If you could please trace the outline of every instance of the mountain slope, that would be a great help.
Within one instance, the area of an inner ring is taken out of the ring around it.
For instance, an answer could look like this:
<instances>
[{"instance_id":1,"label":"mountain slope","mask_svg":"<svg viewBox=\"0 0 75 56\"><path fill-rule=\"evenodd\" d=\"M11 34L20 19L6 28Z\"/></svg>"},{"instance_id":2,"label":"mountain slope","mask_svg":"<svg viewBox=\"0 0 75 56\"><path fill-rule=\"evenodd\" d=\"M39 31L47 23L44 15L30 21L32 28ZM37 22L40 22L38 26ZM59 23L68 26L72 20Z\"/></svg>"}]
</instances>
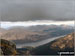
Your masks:
<instances>
[{"instance_id":1,"label":"mountain slope","mask_svg":"<svg viewBox=\"0 0 75 56\"><path fill-rule=\"evenodd\" d=\"M59 36L68 34L72 32L73 32L73 27L69 26L63 26L59 25L61 26L55 25L38 25L36 26L24 27L20 26L12 27L7 30L8 31L0 32L2 33L0 38L8 40L12 40L13 41L17 44L20 44L28 42L40 41L45 39Z\"/></svg>"},{"instance_id":2,"label":"mountain slope","mask_svg":"<svg viewBox=\"0 0 75 56\"><path fill-rule=\"evenodd\" d=\"M13 42L2 39L1 40L1 45L0 43L1 51L0 49L1 54L6 55L57 55L61 52L74 52L74 35L75 33L70 33L72 34L69 34L61 38L55 40L51 42L44 45L38 46L40 47L34 47L36 48L32 47L25 47L20 49L16 49L16 46Z\"/></svg>"},{"instance_id":3,"label":"mountain slope","mask_svg":"<svg viewBox=\"0 0 75 56\"><path fill-rule=\"evenodd\" d=\"M58 52L74 52L74 35L75 33L71 33L73 34L70 34L66 36L55 40L49 43L38 47L31 51L32 54L37 55L56 55L60 53Z\"/></svg>"},{"instance_id":4,"label":"mountain slope","mask_svg":"<svg viewBox=\"0 0 75 56\"><path fill-rule=\"evenodd\" d=\"M8 40L12 40L13 41L17 44L18 43L19 44L28 42L32 42L46 38L44 36L44 34L40 34L40 33L26 30L21 28L16 28L18 29L15 28L13 29L7 30L5 34L4 32L3 35L2 34L0 38Z\"/></svg>"},{"instance_id":5,"label":"mountain slope","mask_svg":"<svg viewBox=\"0 0 75 56\"><path fill-rule=\"evenodd\" d=\"M8 30L1 28L0 28L0 36Z\"/></svg>"}]
</instances>

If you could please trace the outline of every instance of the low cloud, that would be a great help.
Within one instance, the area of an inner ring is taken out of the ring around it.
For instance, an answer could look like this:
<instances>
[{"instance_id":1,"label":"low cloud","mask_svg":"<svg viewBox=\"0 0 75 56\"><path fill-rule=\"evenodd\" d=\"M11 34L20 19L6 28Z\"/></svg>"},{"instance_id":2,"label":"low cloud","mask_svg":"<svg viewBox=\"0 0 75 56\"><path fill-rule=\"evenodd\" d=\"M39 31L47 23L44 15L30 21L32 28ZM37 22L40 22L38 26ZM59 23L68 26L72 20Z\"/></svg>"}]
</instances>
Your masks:
<instances>
[{"instance_id":1,"label":"low cloud","mask_svg":"<svg viewBox=\"0 0 75 56\"><path fill-rule=\"evenodd\" d=\"M74 14L75 10L73 9L75 9L74 4L75 3L74 0L0 0L0 15L1 19L0 17L1 21L27 21L42 20L48 20L61 21L70 20L74 20L75 16L74 17L75 13Z\"/></svg>"},{"instance_id":2,"label":"low cloud","mask_svg":"<svg viewBox=\"0 0 75 56\"><path fill-rule=\"evenodd\" d=\"M57 25L69 25L74 26L74 21L53 21L41 20L43 21L37 20L39 21L26 21L18 22L20 21L16 22L8 22L4 21L6 22L1 22L1 28L7 28L15 26L22 26L26 27L30 26L43 25L54 25L52 24Z\"/></svg>"}]
</instances>

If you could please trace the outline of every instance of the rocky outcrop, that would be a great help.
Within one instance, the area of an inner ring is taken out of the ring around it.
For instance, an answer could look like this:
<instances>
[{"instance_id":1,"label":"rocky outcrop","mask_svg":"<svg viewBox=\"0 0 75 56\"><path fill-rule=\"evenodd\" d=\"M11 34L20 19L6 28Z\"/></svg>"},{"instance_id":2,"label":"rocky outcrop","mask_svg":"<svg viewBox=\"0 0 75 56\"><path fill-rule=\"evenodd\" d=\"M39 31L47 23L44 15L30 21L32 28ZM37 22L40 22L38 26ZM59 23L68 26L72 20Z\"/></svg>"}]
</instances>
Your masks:
<instances>
[{"instance_id":1,"label":"rocky outcrop","mask_svg":"<svg viewBox=\"0 0 75 56\"><path fill-rule=\"evenodd\" d=\"M13 42L2 39L0 40L0 44L1 50L0 51L2 55L16 55L17 54L16 47L16 46Z\"/></svg>"},{"instance_id":2,"label":"rocky outcrop","mask_svg":"<svg viewBox=\"0 0 75 56\"><path fill-rule=\"evenodd\" d=\"M56 41L52 43L51 48L55 49L59 49L62 50L68 48L74 48L74 33L70 34L68 34L68 35L62 38L60 38L56 40L54 40Z\"/></svg>"}]
</instances>

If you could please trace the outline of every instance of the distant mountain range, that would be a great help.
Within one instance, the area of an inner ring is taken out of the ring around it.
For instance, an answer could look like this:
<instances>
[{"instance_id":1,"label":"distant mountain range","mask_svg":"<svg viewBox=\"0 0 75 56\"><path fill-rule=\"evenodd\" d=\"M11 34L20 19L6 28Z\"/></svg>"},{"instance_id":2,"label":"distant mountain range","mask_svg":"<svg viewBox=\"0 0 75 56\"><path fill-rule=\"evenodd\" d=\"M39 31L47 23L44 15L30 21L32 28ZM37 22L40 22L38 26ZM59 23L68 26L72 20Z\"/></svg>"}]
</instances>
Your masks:
<instances>
[{"instance_id":1,"label":"distant mountain range","mask_svg":"<svg viewBox=\"0 0 75 56\"><path fill-rule=\"evenodd\" d=\"M20 26L12 27L8 29L6 29L0 28L0 33L1 37L0 38L8 40L12 40L13 41L17 44L20 44L30 42L40 41L41 40L54 37L68 34L73 32L74 30L72 26L64 25L39 25L35 26L25 27Z\"/></svg>"}]
</instances>

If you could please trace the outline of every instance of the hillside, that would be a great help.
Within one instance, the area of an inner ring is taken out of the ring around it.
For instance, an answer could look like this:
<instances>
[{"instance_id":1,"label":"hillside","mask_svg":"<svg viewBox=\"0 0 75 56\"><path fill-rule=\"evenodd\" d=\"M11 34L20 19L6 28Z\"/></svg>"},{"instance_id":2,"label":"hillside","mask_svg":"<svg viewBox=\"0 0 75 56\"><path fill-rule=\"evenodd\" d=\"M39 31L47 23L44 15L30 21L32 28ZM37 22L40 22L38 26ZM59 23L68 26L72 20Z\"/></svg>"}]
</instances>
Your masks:
<instances>
[{"instance_id":1,"label":"hillside","mask_svg":"<svg viewBox=\"0 0 75 56\"><path fill-rule=\"evenodd\" d=\"M59 25L61 26L55 25L38 25L36 26L25 27L19 26L12 27L3 31L0 32L1 34L0 35L1 37L0 38L8 40L12 40L13 41L17 44L21 44L25 43L30 42L40 41L45 39L59 36L68 34L72 32L73 32L73 27L69 26L65 25L67 26L63 26Z\"/></svg>"},{"instance_id":2,"label":"hillside","mask_svg":"<svg viewBox=\"0 0 75 56\"><path fill-rule=\"evenodd\" d=\"M61 52L74 52L74 35L75 33L71 33L73 34L68 34L67 36L57 39L47 44L37 47L33 50L31 52L32 54L37 55L56 55L60 53Z\"/></svg>"},{"instance_id":3,"label":"hillside","mask_svg":"<svg viewBox=\"0 0 75 56\"><path fill-rule=\"evenodd\" d=\"M0 36L6 32L8 30L1 28L0 29Z\"/></svg>"},{"instance_id":4,"label":"hillside","mask_svg":"<svg viewBox=\"0 0 75 56\"><path fill-rule=\"evenodd\" d=\"M11 40L15 41L16 43L20 41L20 43L23 43L22 40L26 41L24 42L29 42L38 40L38 38L35 38L39 36L39 39L41 39L40 36L44 34L38 34L40 33L28 31L23 29L17 29L19 28L15 29L14 29L6 31L7 32L2 34L4 35L1 35L1 37L2 39Z\"/></svg>"},{"instance_id":5,"label":"hillside","mask_svg":"<svg viewBox=\"0 0 75 56\"><path fill-rule=\"evenodd\" d=\"M17 50L15 43L11 42L13 41L9 41L2 39L1 38L1 42L0 47L1 47L0 51L2 55L57 55L61 52L74 52L74 35L75 33L70 33L72 34L69 34L61 38L55 40L51 42L44 45L38 46L39 47L34 47L26 46L28 47L18 48Z\"/></svg>"}]
</instances>

